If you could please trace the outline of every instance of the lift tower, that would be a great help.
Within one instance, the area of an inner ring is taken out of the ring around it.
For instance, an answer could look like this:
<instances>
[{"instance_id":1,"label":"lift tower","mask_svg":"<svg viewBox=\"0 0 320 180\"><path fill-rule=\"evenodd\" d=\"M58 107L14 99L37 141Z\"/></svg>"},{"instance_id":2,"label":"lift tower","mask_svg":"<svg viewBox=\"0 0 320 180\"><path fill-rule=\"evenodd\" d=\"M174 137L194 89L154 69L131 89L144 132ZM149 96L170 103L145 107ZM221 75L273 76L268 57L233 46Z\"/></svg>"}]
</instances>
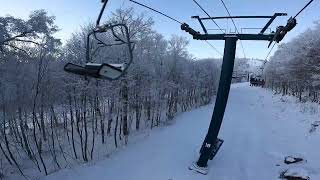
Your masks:
<instances>
[{"instance_id":1,"label":"lift tower","mask_svg":"<svg viewBox=\"0 0 320 180\"><path fill-rule=\"evenodd\" d=\"M230 89L234 64L237 40L242 40L244 41L249 40L270 41L269 47L272 42L280 42L288 32L294 28L296 24L296 20L293 18L289 19L286 26L278 26L276 32L266 33L265 32L275 19L279 16L285 16L288 14L282 13L276 13L272 16L239 16L217 17L200 18L199 16L192 16L192 18L197 19L202 27L203 33L198 32L191 28L190 28L188 24L184 23L181 25L181 29L187 32L192 35L194 40L224 40L225 42L224 52L221 73L217 95L213 113L208 131L201 148L200 152L200 156L196 163L195 163L189 168L204 174L208 173L207 172L207 163L209 159L212 160L218 151L224 141L218 138L219 131L222 123L225 110L226 107ZM270 19L258 34L242 34L238 33L230 34L209 34L206 28L203 23L204 20L225 19L240 19L238 18L245 19L249 18L262 19Z\"/></svg>"}]
</instances>

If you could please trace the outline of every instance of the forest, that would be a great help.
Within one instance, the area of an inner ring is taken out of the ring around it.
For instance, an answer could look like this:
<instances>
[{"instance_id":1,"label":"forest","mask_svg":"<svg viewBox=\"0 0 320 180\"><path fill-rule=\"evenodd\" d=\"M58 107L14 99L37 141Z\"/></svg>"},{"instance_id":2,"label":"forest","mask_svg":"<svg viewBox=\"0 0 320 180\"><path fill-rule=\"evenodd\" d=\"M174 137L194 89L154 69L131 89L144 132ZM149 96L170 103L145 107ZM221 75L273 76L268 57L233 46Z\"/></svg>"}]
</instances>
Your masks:
<instances>
[{"instance_id":1,"label":"forest","mask_svg":"<svg viewBox=\"0 0 320 180\"><path fill-rule=\"evenodd\" d=\"M273 90L276 94L289 95L295 96L302 102L310 101L319 103L320 99L319 95L320 85L320 47L319 48L320 40L320 23L318 20L311 29L310 28L287 43L281 43L275 53L266 64L264 68L264 74L267 83L267 87Z\"/></svg>"},{"instance_id":2,"label":"forest","mask_svg":"<svg viewBox=\"0 0 320 180\"><path fill-rule=\"evenodd\" d=\"M25 177L30 178L23 170L34 171L46 175L66 167L100 158L107 155L115 149L128 143L130 135L169 123L177 114L209 103L215 95L220 65L218 59L195 60L187 51L188 42L185 38L173 35L170 39L166 39L153 29L153 20L140 14L135 13L133 9L119 9L111 15L110 21L125 23L129 28L130 39L136 44L133 50L134 61L126 75L116 82L112 82L77 76L64 72L63 67L67 62L84 63L86 35L93 24L84 25L81 31L75 33L63 44L54 35L60 29L55 24L55 17L42 10L33 11L27 20L16 18L12 16L0 17L1 28L0 33L0 86L1 90L0 107L0 152L0 177L3 177L10 167ZM95 62L104 62L113 50L110 46L110 50L100 51L100 55Z\"/></svg>"}]
</instances>

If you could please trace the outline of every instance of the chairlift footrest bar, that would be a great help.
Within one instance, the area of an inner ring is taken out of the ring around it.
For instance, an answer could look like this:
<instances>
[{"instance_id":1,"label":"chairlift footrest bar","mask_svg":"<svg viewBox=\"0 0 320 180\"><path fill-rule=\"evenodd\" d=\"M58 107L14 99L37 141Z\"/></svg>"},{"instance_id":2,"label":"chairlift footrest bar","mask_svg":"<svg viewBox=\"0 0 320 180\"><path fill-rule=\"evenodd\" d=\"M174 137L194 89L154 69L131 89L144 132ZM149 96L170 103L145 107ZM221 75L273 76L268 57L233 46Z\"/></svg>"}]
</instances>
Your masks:
<instances>
[{"instance_id":1,"label":"chairlift footrest bar","mask_svg":"<svg viewBox=\"0 0 320 180\"><path fill-rule=\"evenodd\" d=\"M86 66L82 66L71 63L67 63L64 67L64 70L67 72L78 75L85 76L90 76L95 78L99 78L99 75L96 73L91 72L93 71L88 70Z\"/></svg>"},{"instance_id":2,"label":"chairlift footrest bar","mask_svg":"<svg viewBox=\"0 0 320 180\"><path fill-rule=\"evenodd\" d=\"M126 67L126 64L109 64L105 63L101 64L93 63L88 63L84 66L80 66L72 63L68 63L64 66L64 70L67 72L75 74L84 76L88 76L96 78L104 79L115 80L119 78L123 73L123 71Z\"/></svg>"}]
</instances>

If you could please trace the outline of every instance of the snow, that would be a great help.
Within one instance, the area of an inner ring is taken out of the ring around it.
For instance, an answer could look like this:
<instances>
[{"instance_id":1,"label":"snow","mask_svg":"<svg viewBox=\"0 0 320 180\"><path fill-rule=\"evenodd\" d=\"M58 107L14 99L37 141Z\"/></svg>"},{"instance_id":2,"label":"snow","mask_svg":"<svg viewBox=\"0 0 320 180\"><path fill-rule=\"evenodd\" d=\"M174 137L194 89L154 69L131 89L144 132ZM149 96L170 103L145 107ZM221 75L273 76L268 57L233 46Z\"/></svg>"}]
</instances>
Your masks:
<instances>
[{"instance_id":1,"label":"snow","mask_svg":"<svg viewBox=\"0 0 320 180\"><path fill-rule=\"evenodd\" d=\"M286 157L286 161L291 163L295 162L295 159L293 157L289 156L290 157Z\"/></svg>"},{"instance_id":2,"label":"snow","mask_svg":"<svg viewBox=\"0 0 320 180\"><path fill-rule=\"evenodd\" d=\"M281 173L291 168L304 169L303 174L313 179L320 179L320 166L318 149L320 135L317 131L312 134L308 133L311 123L319 117L318 113L301 112L301 108L293 98L273 95L271 91L256 87L251 87L246 83L232 85L223 124L219 136L225 141L215 158L209 162L209 173L205 176L187 169L197 159L199 148L207 131L213 108L213 104L182 114L175 119L175 123L168 126L156 129L146 138L123 149L103 160L71 169L66 169L50 175L44 179L49 180L71 180L75 179L80 180L90 179L95 180L101 180L105 179L116 180L209 180L217 179L222 180L236 180L240 179L251 180L263 180L278 179ZM300 164L288 165L283 163L284 157L297 154L308 161Z\"/></svg>"},{"instance_id":3,"label":"snow","mask_svg":"<svg viewBox=\"0 0 320 180\"><path fill-rule=\"evenodd\" d=\"M285 159L285 163L289 164L292 163L297 163L303 161L303 158L299 157L297 157L287 156Z\"/></svg>"},{"instance_id":4,"label":"snow","mask_svg":"<svg viewBox=\"0 0 320 180\"><path fill-rule=\"evenodd\" d=\"M309 179L308 173L307 170L306 170L302 168L291 168L287 170L284 174L285 177L292 177L296 178Z\"/></svg>"}]
</instances>

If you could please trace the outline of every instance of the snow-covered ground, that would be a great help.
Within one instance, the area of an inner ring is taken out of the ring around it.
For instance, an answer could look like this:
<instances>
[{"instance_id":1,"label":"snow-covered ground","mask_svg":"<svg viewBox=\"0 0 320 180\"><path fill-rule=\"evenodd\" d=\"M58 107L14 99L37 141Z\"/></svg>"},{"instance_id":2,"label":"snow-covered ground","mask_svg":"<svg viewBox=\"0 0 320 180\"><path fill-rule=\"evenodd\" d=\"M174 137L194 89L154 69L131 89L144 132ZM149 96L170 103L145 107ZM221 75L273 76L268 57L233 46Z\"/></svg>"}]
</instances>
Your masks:
<instances>
[{"instance_id":1,"label":"snow-covered ground","mask_svg":"<svg viewBox=\"0 0 320 180\"><path fill-rule=\"evenodd\" d=\"M62 180L85 180L89 179L94 180L214 180L268 180L277 179L282 172L286 171L294 174L300 172L314 180L320 179L320 131L316 130L310 134L311 123L319 120L319 112L315 109L309 112L309 108L301 107L306 105L297 104L293 98L274 95L269 91L255 87L251 87L246 83L233 85L220 135L225 141L215 159L209 163L209 174L205 176L191 171L187 168L198 156L197 152L207 131L213 108L213 104L182 114L176 118L175 123L170 126L156 129L146 138L119 151L108 158L100 161L72 169L66 169L50 175L44 179L49 180L57 179ZM286 165L283 161L286 156L296 156L303 157L306 161L295 164Z\"/></svg>"}]
</instances>

